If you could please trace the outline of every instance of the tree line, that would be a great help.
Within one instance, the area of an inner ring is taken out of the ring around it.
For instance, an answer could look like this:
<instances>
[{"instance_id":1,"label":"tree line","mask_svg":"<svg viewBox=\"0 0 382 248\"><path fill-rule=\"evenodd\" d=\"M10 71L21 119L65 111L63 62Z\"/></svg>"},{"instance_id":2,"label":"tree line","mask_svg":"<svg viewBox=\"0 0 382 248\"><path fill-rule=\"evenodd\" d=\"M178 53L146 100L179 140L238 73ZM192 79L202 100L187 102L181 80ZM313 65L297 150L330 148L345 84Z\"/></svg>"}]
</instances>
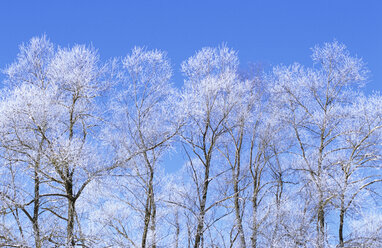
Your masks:
<instances>
[{"instance_id":1,"label":"tree line","mask_svg":"<svg viewBox=\"0 0 382 248\"><path fill-rule=\"evenodd\" d=\"M240 70L237 52L225 46L203 48L181 64L184 81L183 87L175 87L172 82L173 69L164 51L136 47L124 58L101 61L97 50L88 46L57 47L45 35L21 45L16 60L2 71L5 75L0 101L0 247L194 247L252 247L382 247L381 180L382 98L379 93L366 94L362 92L369 73L362 59L352 56L344 45L335 41L312 48L312 66L297 64L275 66L269 70ZM164 170L171 156L183 156L174 173Z\"/></svg>"}]
</instances>

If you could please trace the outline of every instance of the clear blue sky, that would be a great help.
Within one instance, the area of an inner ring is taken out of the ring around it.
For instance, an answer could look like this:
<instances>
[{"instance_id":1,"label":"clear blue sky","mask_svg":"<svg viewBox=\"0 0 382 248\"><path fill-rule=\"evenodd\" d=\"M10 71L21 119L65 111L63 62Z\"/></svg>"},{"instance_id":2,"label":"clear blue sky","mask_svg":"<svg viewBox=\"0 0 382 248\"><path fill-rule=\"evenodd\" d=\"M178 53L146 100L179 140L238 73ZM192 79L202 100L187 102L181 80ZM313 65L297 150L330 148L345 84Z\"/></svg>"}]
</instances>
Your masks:
<instances>
[{"instance_id":1,"label":"clear blue sky","mask_svg":"<svg viewBox=\"0 0 382 248\"><path fill-rule=\"evenodd\" d=\"M179 63L204 46L216 46L224 42L239 52L241 63L244 67L250 61L263 63L267 65L289 64L295 61L310 65L310 48L315 44L335 39L346 44L351 52L364 59L371 71L371 76L368 90L375 89L382 90L382 0L265 0L242 1L206 0L202 1L160 0L153 1L105 0L64 0L60 1L44 0L29 1L1 0L0 5L0 67L3 68L15 59L19 44L44 33L56 44L66 46L78 43L93 44L100 52L102 59L126 55L134 45L166 50L174 68L176 85L182 85L182 79L179 72Z\"/></svg>"}]
</instances>

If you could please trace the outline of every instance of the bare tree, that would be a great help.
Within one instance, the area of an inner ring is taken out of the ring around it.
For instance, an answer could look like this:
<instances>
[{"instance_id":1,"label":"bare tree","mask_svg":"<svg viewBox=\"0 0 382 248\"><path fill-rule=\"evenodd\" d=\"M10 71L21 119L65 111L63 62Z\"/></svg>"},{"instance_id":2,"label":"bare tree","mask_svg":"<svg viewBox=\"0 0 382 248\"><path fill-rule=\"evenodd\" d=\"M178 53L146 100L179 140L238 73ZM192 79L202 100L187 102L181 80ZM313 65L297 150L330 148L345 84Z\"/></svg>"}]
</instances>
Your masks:
<instances>
[{"instance_id":1,"label":"bare tree","mask_svg":"<svg viewBox=\"0 0 382 248\"><path fill-rule=\"evenodd\" d=\"M217 49L209 48L205 48L198 52L182 64L182 70L187 78L185 84L182 95L183 101L181 106L184 110L184 114L187 121L185 128L181 135L188 147L196 157L198 161L194 161L188 151L189 164L195 186L197 190L197 210L196 214L197 222L194 241L194 247L201 247L205 225L205 214L217 203L213 203L208 206L208 191L210 183L214 179L210 174L213 162L213 155L216 149L219 145L219 141L221 137L227 130L224 123L231 114L234 108L238 108L240 99L238 93L242 89L237 78L237 71L238 61L236 53L224 46ZM197 169L195 162L201 164ZM200 171L202 175L199 176Z\"/></svg>"},{"instance_id":2,"label":"bare tree","mask_svg":"<svg viewBox=\"0 0 382 248\"><path fill-rule=\"evenodd\" d=\"M353 230L346 225L345 217L351 210L356 211L357 208L361 208L367 204L360 202L366 200L365 195L373 192L372 188L374 184L382 182L382 178L380 172L381 151L378 147L381 141L381 130L382 126L381 111L382 98L378 94L368 98L364 96L360 96L353 103L343 110L349 118L347 118L343 126L339 127L344 135L340 137L342 142L342 152L341 156L337 156L338 170L333 176L337 186L337 196L333 204L339 211L339 224L338 229L339 247L343 247L347 241L344 236L344 228L347 227L350 234ZM353 239L353 241L360 242Z\"/></svg>"},{"instance_id":3,"label":"bare tree","mask_svg":"<svg viewBox=\"0 0 382 248\"><path fill-rule=\"evenodd\" d=\"M121 167L118 172L118 180L124 182L121 186L126 191L116 195L125 195L123 202L137 214L142 217L142 224L138 224L142 229L140 241L142 247L156 247L158 242L157 233L157 218L160 211L156 194L156 188L159 182L156 176L160 169L159 164L162 157L171 147L170 141L177 133L181 125L176 116L175 108L178 94L172 87L170 81L172 74L172 70L165 53L157 50L148 51L142 48L134 48L131 53L122 60L123 67L120 73L120 82L118 92L112 100L111 109L113 117L109 128L105 133L108 139L112 143L117 155L117 160L122 161L133 154L138 154L127 163L121 163ZM129 240L137 240L130 233Z\"/></svg>"},{"instance_id":4,"label":"bare tree","mask_svg":"<svg viewBox=\"0 0 382 248\"><path fill-rule=\"evenodd\" d=\"M51 98L54 93L47 85L47 68L52 58L54 52L52 43L44 36L40 38L32 38L29 43L21 46L17 61L8 67L4 71L7 76L6 81L8 88L1 105L1 140L2 158L7 167L12 179L9 185L3 187L0 193L10 212L14 216L21 236L25 243L28 239L25 234L30 233L25 226L26 219L32 224L35 247L42 247L44 242L47 238L47 233L43 232L40 221L42 212L47 201L43 199L42 190L44 181L40 170L46 166L46 161L43 156L44 149L48 146L46 135L49 125L56 123L55 119L56 114L49 111L49 106L53 102ZM23 176L14 175L16 171ZM27 192L32 188L33 192ZM20 216L21 212L25 217Z\"/></svg>"},{"instance_id":5,"label":"bare tree","mask_svg":"<svg viewBox=\"0 0 382 248\"><path fill-rule=\"evenodd\" d=\"M312 196L316 200L315 204L317 237L316 246L323 248L327 239L325 216L325 212L331 202L336 195L333 188L333 181L331 177L334 167L333 158L339 155L340 146L338 142L341 132L337 127L343 125L344 119L340 110L343 105L350 102L353 94L349 89L356 87L364 82L366 70L361 60L350 56L343 45L336 42L325 44L321 47L317 46L313 49L313 60L318 67L311 69L306 69L297 64L287 67L278 67L274 69L274 83L273 93L275 101L280 101L284 106L283 111L285 123L291 127L295 135L296 145L297 166L293 167L305 175L306 185L313 189Z\"/></svg>"}]
</instances>

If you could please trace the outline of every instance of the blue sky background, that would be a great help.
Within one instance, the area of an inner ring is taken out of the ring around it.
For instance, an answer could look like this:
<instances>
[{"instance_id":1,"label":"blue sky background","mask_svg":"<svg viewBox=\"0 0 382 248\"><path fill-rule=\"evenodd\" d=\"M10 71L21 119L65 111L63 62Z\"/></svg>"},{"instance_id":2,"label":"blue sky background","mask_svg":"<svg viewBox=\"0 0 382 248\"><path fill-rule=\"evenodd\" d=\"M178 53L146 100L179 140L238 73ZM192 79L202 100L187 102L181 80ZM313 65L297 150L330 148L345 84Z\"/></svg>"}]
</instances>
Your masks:
<instances>
[{"instance_id":1,"label":"blue sky background","mask_svg":"<svg viewBox=\"0 0 382 248\"><path fill-rule=\"evenodd\" d=\"M0 2L0 69L15 60L19 44L44 33L57 45L68 46L78 43L93 44L99 51L102 59L118 56L125 56L135 45L166 50L173 64L176 84L181 86L182 80L179 64L203 46L216 46L224 42L239 52L242 67L249 62L260 62L266 65L289 64L296 61L310 66L310 47L335 39L347 45L351 53L363 58L371 72L370 82L367 88L368 92L373 89L382 90L382 0L322 0L318 1L296 0L273 0L233 1L217 0L213 1L149 0L134 1L124 0L67 0L63 1L41 0L30 1L4 0Z\"/></svg>"}]
</instances>

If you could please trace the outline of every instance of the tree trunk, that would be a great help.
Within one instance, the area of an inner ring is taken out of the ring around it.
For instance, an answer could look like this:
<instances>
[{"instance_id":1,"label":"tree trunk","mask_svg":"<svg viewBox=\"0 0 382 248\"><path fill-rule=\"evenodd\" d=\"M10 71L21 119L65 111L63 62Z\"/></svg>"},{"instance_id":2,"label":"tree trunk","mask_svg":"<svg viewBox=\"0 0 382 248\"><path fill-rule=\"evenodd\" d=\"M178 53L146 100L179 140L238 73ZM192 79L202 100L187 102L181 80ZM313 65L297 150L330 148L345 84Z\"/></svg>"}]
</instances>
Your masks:
<instances>
[{"instance_id":1,"label":"tree trunk","mask_svg":"<svg viewBox=\"0 0 382 248\"><path fill-rule=\"evenodd\" d=\"M257 246L258 226L258 214L257 216L258 210L258 200L259 190L261 171L258 166L258 165L254 168L251 167L256 165L252 164L252 159L250 159L251 176L252 176L253 181L252 210L252 225L251 244L252 248L256 248Z\"/></svg>"},{"instance_id":2,"label":"tree trunk","mask_svg":"<svg viewBox=\"0 0 382 248\"><path fill-rule=\"evenodd\" d=\"M147 243L147 237L150 224L150 221L152 224L150 228L150 229L155 232L155 220L152 219L155 218L156 212L155 204L154 201L155 201L154 197L153 182L154 172L152 168L148 164L149 170L149 175L148 190L148 194L146 199L145 210L144 224L144 228L142 236L142 240L141 244L142 248L145 248ZM153 248L157 247L156 246L154 240L153 247ZM146 156L145 155L146 161L148 160Z\"/></svg>"},{"instance_id":3,"label":"tree trunk","mask_svg":"<svg viewBox=\"0 0 382 248\"><path fill-rule=\"evenodd\" d=\"M236 172L233 170L234 191L234 202L236 221L237 229L239 234L241 245L240 247L245 248L246 248L245 236L244 234L242 222L241 211L239 200L240 196L239 193L239 177L240 169L239 162L236 166Z\"/></svg>"},{"instance_id":4,"label":"tree trunk","mask_svg":"<svg viewBox=\"0 0 382 248\"><path fill-rule=\"evenodd\" d=\"M272 247L277 241L277 235L279 231L280 222L281 216L280 218L281 204L281 200L283 192L283 181L281 173L279 173L277 179L277 190L275 195L276 209L276 221L274 230L272 234Z\"/></svg>"},{"instance_id":5,"label":"tree trunk","mask_svg":"<svg viewBox=\"0 0 382 248\"><path fill-rule=\"evenodd\" d=\"M236 143L235 165L233 169L232 167L233 184L234 188L234 205L236 218L236 222L237 228L239 235L241 244L241 248L246 248L245 234L244 234L242 222L241 209L239 199L240 201L240 195L239 182L240 178L241 158L241 151L244 133L243 125L242 124L240 131L239 139L237 145Z\"/></svg>"},{"instance_id":6,"label":"tree trunk","mask_svg":"<svg viewBox=\"0 0 382 248\"><path fill-rule=\"evenodd\" d=\"M179 214L178 210L176 210L175 217L175 225L176 231L175 235L176 233L175 240L175 248L178 248L179 246L179 239L180 229L179 218Z\"/></svg>"},{"instance_id":7,"label":"tree trunk","mask_svg":"<svg viewBox=\"0 0 382 248\"><path fill-rule=\"evenodd\" d=\"M33 229L35 241L35 244L36 248L40 248L42 247L40 233L39 222L39 218L40 198L40 181L39 174L38 169L39 171L39 167L38 162L35 166L34 175L34 200L33 219Z\"/></svg>"},{"instance_id":8,"label":"tree trunk","mask_svg":"<svg viewBox=\"0 0 382 248\"><path fill-rule=\"evenodd\" d=\"M252 198L252 206L253 204L252 217L253 221L252 226L252 234L251 236L252 248L256 248L257 246L257 237L258 233L257 218L257 210L258 206L257 201L257 192L254 192L254 194ZM254 188L256 189L257 187L255 186Z\"/></svg>"},{"instance_id":9,"label":"tree trunk","mask_svg":"<svg viewBox=\"0 0 382 248\"><path fill-rule=\"evenodd\" d=\"M39 144L39 149L37 157L37 161L35 162L34 169L34 204L32 221L33 223L33 229L35 241L35 244L36 248L41 248L42 246L40 230L39 226L40 202L40 175L39 177L40 169L40 162L43 145L45 139L43 138L42 138Z\"/></svg>"},{"instance_id":10,"label":"tree trunk","mask_svg":"<svg viewBox=\"0 0 382 248\"><path fill-rule=\"evenodd\" d=\"M146 247L147 237L148 229L150 221L151 208L150 203L150 197L151 191L149 187L148 197L147 195L147 197L145 207L144 225L144 227L142 237L141 247L144 248Z\"/></svg>"},{"instance_id":11,"label":"tree trunk","mask_svg":"<svg viewBox=\"0 0 382 248\"><path fill-rule=\"evenodd\" d=\"M317 219L318 223L317 225L318 233L318 245L319 247L323 247L325 238L325 215L323 203L322 197L323 199L322 193L320 193L319 198L319 202Z\"/></svg>"},{"instance_id":12,"label":"tree trunk","mask_svg":"<svg viewBox=\"0 0 382 248\"><path fill-rule=\"evenodd\" d=\"M207 161L205 167L204 182L202 192L202 199L200 205L200 209L197 228L195 238L194 248L198 248L201 242L201 241L203 234L205 211L207 197L209 182L209 177L210 161Z\"/></svg>"},{"instance_id":13,"label":"tree trunk","mask_svg":"<svg viewBox=\"0 0 382 248\"><path fill-rule=\"evenodd\" d=\"M156 208L154 191L152 190L151 199L151 205L152 209L151 218L151 229L150 227L152 234L153 232L152 241L152 248L156 248ZM153 185L152 188L153 189Z\"/></svg>"},{"instance_id":14,"label":"tree trunk","mask_svg":"<svg viewBox=\"0 0 382 248\"><path fill-rule=\"evenodd\" d=\"M319 194L318 211L317 215L318 227L318 244L319 248L324 246L325 234L325 212L324 208L325 206L324 201L324 197L322 187L322 180L321 176L323 173L323 166L322 168L323 160L323 153L325 146L325 129L322 129L321 134L321 142L319 150L318 166L317 177L316 177L319 181L318 186Z\"/></svg>"},{"instance_id":15,"label":"tree trunk","mask_svg":"<svg viewBox=\"0 0 382 248\"><path fill-rule=\"evenodd\" d=\"M67 179L65 183L66 192L68 200L68 207L67 228L67 246L70 247L74 247L75 245L74 229L75 215L75 203L76 199L74 198L73 191L73 180L71 175L70 174L68 168L66 171Z\"/></svg>"},{"instance_id":16,"label":"tree trunk","mask_svg":"<svg viewBox=\"0 0 382 248\"><path fill-rule=\"evenodd\" d=\"M345 209L344 206L344 198L343 200L344 195L342 195L341 198L341 203L340 216L339 233L339 247L344 247L343 228L344 224Z\"/></svg>"},{"instance_id":17,"label":"tree trunk","mask_svg":"<svg viewBox=\"0 0 382 248\"><path fill-rule=\"evenodd\" d=\"M68 214L67 233L67 244L69 244L69 247L74 247L75 245L74 228L75 210L75 202L73 199L69 199L68 202Z\"/></svg>"}]
</instances>

